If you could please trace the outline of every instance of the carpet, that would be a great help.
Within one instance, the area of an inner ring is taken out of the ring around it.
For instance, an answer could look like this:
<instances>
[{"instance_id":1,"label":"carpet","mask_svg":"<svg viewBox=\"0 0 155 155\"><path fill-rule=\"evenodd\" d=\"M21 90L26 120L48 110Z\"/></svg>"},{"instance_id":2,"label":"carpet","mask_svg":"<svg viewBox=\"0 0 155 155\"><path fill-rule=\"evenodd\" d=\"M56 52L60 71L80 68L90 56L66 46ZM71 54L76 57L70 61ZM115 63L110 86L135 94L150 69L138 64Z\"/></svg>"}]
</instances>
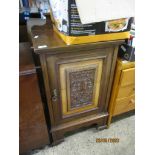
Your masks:
<instances>
[{"instance_id":1,"label":"carpet","mask_svg":"<svg viewBox=\"0 0 155 155\"><path fill-rule=\"evenodd\" d=\"M41 150L37 150L33 152L32 151L32 155L134 155L135 153L135 116L133 115L122 119L116 120L112 123L109 129L105 129L100 131L97 131L95 127L87 128L88 129L83 129L77 132L72 133L66 136L65 137L65 141L58 145L53 147L46 146L45 148ZM120 140L116 143L106 142L105 139L110 139L117 138ZM97 143L95 138L100 138L104 139L104 142Z\"/></svg>"}]
</instances>

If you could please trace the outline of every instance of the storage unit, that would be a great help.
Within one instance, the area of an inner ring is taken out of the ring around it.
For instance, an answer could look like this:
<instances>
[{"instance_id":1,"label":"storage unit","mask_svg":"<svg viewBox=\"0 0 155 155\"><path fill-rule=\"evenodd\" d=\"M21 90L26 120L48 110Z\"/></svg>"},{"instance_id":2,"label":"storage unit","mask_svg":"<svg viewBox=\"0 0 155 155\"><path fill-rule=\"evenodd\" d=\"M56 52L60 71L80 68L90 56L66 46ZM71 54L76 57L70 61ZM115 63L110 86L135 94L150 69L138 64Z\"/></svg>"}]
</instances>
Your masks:
<instances>
[{"instance_id":1,"label":"storage unit","mask_svg":"<svg viewBox=\"0 0 155 155\"><path fill-rule=\"evenodd\" d=\"M112 117L129 111L135 109L135 62L131 62L124 60L118 59L117 62L117 68L116 66L114 81L111 96L109 108L109 112L110 116L109 115L108 126L111 122L111 119Z\"/></svg>"},{"instance_id":2,"label":"storage unit","mask_svg":"<svg viewBox=\"0 0 155 155\"><path fill-rule=\"evenodd\" d=\"M26 153L34 149L37 149L46 145L50 143L49 138L47 127L45 119L44 111L40 93L36 71L36 68L33 61L30 47L30 43L20 43L19 49L19 70L19 121L19 149L20 154L22 153Z\"/></svg>"},{"instance_id":3,"label":"storage unit","mask_svg":"<svg viewBox=\"0 0 155 155\"><path fill-rule=\"evenodd\" d=\"M107 120L109 115L108 111L108 107L110 94L117 54L119 44L125 42L121 40L117 41L105 42L100 42L87 44L73 45L67 46L59 37L53 30L51 26L48 24L44 26L33 27L31 34L34 51L36 55L39 55L39 59L41 63L41 66L43 74L47 100L50 116L51 124L51 132L53 141L53 145L60 143L64 138L64 134L69 131L77 129L81 127L89 126L93 124L97 125L98 129L104 129L107 125Z\"/></svg>"}]
</instances>

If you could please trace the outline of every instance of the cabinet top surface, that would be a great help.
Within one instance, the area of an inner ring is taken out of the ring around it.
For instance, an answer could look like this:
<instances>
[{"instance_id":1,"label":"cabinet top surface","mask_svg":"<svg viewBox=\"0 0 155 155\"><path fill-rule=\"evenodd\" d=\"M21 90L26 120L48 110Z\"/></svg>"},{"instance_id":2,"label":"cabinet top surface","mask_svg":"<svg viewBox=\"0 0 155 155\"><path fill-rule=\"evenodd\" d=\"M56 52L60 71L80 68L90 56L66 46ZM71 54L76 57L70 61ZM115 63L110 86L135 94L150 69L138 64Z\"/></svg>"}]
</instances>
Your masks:
<instances>
[{"instance_id":1,"label":"cabinet top surface","mask_svg":"<svg viewBox=\"0 0 155 155\"><path fill-rule=\"evenodd\" d=\"M68 44L64 43L62 39L53 31L52 24L48 22L48 24L46 23L45 25L41 26L36 26L32 27L31 32L31 37L34 50L35 53L40 53L53 52L57 50L71 50L79 48L81 48L81 49L85 47L85 48L90 47L103 48L101 47L107 46L116 45L121 43L125 41L124 40L120 40L104 42L98 42L86 44L70 45L66 45Z\"/></svg>"},{"instance_id":2,"label":"cabinet top surface","mask_svg":"<svg viewBox=\"0 0 155 155\"><path fill-rule=\"evenodd\" d=\"M132 62L120 59L119 57L117 60L117 61L119 65L122 69L134 68L135 66L135 62Z\"/></svg>"}]
</instances>

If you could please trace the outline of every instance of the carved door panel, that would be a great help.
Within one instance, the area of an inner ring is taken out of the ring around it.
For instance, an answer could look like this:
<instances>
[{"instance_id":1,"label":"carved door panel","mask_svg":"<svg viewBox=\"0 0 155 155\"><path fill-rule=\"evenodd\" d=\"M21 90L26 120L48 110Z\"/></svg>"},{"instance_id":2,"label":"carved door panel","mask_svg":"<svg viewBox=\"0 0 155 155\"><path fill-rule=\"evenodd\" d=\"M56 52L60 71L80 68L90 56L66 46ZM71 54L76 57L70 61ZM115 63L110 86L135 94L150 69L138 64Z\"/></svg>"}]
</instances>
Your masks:
<instances>
[{"instance_id":1,"label":"carved door panel","mask_svg":"<svg viewBox=\"0 0 155 155\"><path fill-rule=\"evenodd\" d=\"M81 112L98 106L99 94L100 85L101 81L101 75L103 65L103 61L98 59L96 60L90 60L72 63L65 64L61 64L60 67L60 84L61 88L60 88L62 103L62 109L63 115L74 114L78 112Z\"/></svg>"},{"instance_id":2,"label":"carved door panel","mask_svg":"<svg viewBox=\"0 0 155 155\"><path fill-rule=\"evenodd\" d=\"M108 85L109 78L112 59L113 49L111 48L101 50L97 50L94 52L77 53L71 54L61 54L53 56L46 56L47 64L49 81L51 96L51 103L54 110L54 117L57 122L65 122L75 118L81 117L101 112L104 112L104 107L106 100L106 93Z\"/></svg>"}]
</instances>

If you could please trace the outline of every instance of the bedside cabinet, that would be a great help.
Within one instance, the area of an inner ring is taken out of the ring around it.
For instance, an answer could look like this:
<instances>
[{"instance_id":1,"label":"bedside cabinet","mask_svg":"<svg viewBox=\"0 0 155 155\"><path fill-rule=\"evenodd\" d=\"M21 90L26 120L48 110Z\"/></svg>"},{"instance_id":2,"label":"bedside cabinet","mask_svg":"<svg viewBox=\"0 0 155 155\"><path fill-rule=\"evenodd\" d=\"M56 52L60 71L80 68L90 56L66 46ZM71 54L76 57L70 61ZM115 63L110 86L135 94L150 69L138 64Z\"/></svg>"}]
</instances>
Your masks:
<instances>
[{"instance_id":1,"label":"bedside cabinet","mask_svg":"<svg viewBox=\"0 0 155 155\"><path fill-rule=\"evenodd\" d=\"M39 59L41 63L46 93L47 102L50 115L51 125L51 131L53 142L53 146L63 141L65 133L79 128L89 126L95 124L97 125L98 129L103 129L107 127L108 109L109 99L113 77L114 70L117 56L118 46L124 41L99 42L97 43L74 45L67 46L52 29L53 28L48 25L40 27L33 27L31 34L34 51L35 55L39 55Z\"/></svg>"},{"instance_id":2,"label":"bedside cabinet","mask_svg":"<svg viewBox=\"0 0 155 155\"><path fill-rule=\"evenodd\" d=\"M117 64L115 72L114 82L113 84L111 96L109 108L109 114L108 126L111 122L111 119L112 117L135 109L135 62L129 62L124 60L118 59L117 62Z\"/></svg>"}]
</instances>

